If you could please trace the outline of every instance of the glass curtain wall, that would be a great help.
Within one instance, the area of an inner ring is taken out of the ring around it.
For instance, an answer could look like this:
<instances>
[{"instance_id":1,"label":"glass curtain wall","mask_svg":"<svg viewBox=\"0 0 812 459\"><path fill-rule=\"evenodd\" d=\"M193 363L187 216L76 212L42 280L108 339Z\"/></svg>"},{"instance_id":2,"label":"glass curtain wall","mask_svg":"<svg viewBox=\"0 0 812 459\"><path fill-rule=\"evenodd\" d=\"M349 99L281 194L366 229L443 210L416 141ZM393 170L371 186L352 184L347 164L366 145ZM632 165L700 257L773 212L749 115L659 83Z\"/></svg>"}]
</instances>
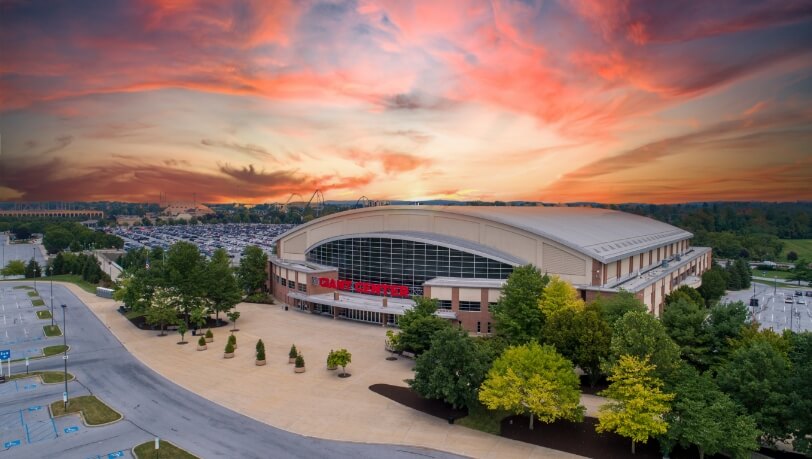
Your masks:
<instances>
[{"instance_id":1,"label":"glass curtain wall","mask_svg":"<svg viewBox=\"0 0 812 459\"><path fill-rule=\"evenodd\" d=\"M491 279L506 279L513 269L511 265L477 255L450 248L408 240L385 238L346 238L327 242L311 249L306 255L307 261L339 268L339 279L380 284L405 285L409 287L411 295L422 295L422 285L425 281L437 277L476 278Z\"/></svg>"}]
</instances>

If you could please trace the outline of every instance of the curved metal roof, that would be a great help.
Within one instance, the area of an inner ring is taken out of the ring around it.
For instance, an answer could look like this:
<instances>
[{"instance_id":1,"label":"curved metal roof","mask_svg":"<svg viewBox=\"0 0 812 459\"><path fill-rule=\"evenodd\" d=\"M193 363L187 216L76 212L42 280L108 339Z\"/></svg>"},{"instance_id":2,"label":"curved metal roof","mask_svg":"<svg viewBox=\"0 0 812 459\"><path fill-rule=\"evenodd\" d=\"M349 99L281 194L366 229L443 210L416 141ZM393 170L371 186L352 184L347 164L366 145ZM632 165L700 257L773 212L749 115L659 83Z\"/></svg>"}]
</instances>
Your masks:
<instances>
[{"instance_id":1,"label":"curved metal roof","mask_svg":"<svg viewBox=\"0 0 812 459\"><path fill-rule=\"evenodd\" d=\"M650 218L613 210L588 207L501 206L414 206L382 206L350 210L322 217L295 228L279 237L284 237L301 229L328 219L352 214L402 211L423 212L464 216L506 225L554 241L602 262L607 263L661 246L692 237L692 233Z\"/></svg>"}]
</instances>

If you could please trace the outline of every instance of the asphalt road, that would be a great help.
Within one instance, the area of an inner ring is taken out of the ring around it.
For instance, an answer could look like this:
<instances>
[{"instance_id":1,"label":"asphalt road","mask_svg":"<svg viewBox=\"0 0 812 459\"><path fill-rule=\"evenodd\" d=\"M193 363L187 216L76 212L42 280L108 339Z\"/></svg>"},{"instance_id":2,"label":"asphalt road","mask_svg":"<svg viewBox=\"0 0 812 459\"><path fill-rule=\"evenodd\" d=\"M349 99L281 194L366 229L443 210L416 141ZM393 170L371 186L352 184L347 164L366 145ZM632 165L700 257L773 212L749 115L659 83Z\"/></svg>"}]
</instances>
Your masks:
<instances>
[{"instance_id":1,"label":"asphalt road","mask_svg":"<svg viewBox=\"0 0 812 459\"><path fill-rule=\"evenodd\" d=\"M792 328L795 332L812 330L812 296L795 297L794 293L797 289L805 292L812 289L808 287L777 286L754 283L755 289L755 297L759 299L759 308L747 307L751 313L760 324L762 329L771 329L778 332ZM750 298L754 297L754 288L736 291L728 291L721 301L728 302L742 301L745 305L749 305ZM789 295L792 299L792 303L787 303L784 299ZM806 304L798 304L799 298Z\"/></svg>"},{"instance_id":2,"label":"asphalt road","mask_svg":"<svg viewBox=\"0 0 812 459\"><path fill-rule=\"evenodd\" d=\"M125 416L125 420L107 427L84 428L82 435L66 434L56 428L57 438L14 447L2 453L3 458L62 458L66 457L87 458L124 450L158 436L204 458L328 458L351 457L355 459L370 458L460 457L450 454L421 448L341 442L311 438L283 431L234 412L191 393L159 375L135 359L83 303L64 287L54 285L54 304L66 304L67 341L71 348L67 370L78 378L69 385L69 393L93 393ZM62 386L47 386L48 392L17 395L8 400L0 395L0 414L18 410L25 411L25 407L59 399ZM54 357L31 362L31 370L62 370L63 360ZM14 374L26 370L22 364L12 364ZM256 390L274 390L271 385ZM61 310L56 314L62 323ZM15 281L14 285L30 284Z\"/></svg>"}]
</instances>

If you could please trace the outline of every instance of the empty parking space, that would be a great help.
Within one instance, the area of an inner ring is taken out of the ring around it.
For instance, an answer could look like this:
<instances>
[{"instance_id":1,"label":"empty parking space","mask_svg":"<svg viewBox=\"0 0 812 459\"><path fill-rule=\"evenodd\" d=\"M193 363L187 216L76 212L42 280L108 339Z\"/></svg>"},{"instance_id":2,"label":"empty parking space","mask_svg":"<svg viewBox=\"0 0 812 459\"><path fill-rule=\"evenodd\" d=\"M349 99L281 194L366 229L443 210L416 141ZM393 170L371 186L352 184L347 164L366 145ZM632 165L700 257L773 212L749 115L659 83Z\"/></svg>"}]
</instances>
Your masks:
<instances>
[{"instance_id":1,"label":"empty parking space","mask_svg":"<svg viewBox=\"0 0 812 459\"><path fill-rule=\"evenodd\" d=\"M36 357L42 355L42 348L51 344L57 344L58 338L45 336L43 326L52 323L47 319L40 319L37 315L37 311L47 311L48 307L34 307L31 300L40 299L40 296L30 296L28 292L35 292L29 289L17 289L3 286L0 290L0 350L10 350L14 360Z\"/></svg>"}]
</instances>

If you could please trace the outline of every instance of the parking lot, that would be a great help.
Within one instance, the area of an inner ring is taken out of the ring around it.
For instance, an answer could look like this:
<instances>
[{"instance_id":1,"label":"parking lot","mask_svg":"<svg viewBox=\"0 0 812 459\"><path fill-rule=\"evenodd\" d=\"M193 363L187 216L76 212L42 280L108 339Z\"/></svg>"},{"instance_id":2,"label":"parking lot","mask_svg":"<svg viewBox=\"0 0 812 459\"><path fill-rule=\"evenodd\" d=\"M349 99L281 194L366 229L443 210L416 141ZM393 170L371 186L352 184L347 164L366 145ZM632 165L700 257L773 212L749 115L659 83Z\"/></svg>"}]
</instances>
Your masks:
<instances>
[{"instance_id":1,"label":"parking lot","mask_svg":"<svg viewBox=\"0 0 812 459\"><path fill-rule=\"evenodd\" d=\"M37 310L49 310L47 293L49 286L45 283L41 283L39 289L46 306L34 307L33 300L41 298L39 296L33 297L28 294L34 290L22 289L16 289L9 286L0 286L0 350L10 350L13 361L42 355L42 350L45 346L62 344L62 339L58 337L46 337L42 326L51 324L50 319L39 319L36 314Z\"/></svg>"},{"instance_id":2,"label":"parking lot","mask_svg":"<svg viewBox=\"0 0 812 459\"><path fill-rule=\"evenodd\" d=\"M754 297L759 301L759 307L747 307L750 312L760 324L762 329L770 329L780 332L786 329L791 329L797 332L812 330L812 296L807 296L806 292L812 292L812 288L808 287L778 286L754 283L754 289L728 292L722 301L727 302L742 301L746 305L750 305L750 299ZM796 291L800 291L803 295L799 296L795 295ZM791 299L790 303L787 298Z\"/></svg>"},{"instance_id":3,"label":"parking lot","mask_svg":"<svg viewBox=\"0 0 812 459\"><path fill-rule=\"evenodd\" d=\"M226 249L234 264L239 263L240 254L247 245L256 245L268 253L271 252L272 240L295 226L288 224L224 224L200 225L179 225L150 227L114 228L113 233L125 240L125 249L140 247L160 247L167 250L174 242L185 241L196 244L200 250L205 256L210 257L217 248Z\"/></svg>"},{"instance_id":4,"label":"parking lot","mask_svg":"<svg viewBox=\"0 0 812 459\"><path fill-rule=\"evenodd\" d=\"M12 244L9 243L9 236L6 234L0 234L0 265L5 266L10 260L20 260L27 263L33 257L41 266L45 264L45 261L41 244L32 244L28 243Z\"/></svg>"},{"instance_id":5,"label":"parking lot","mask_svg":"<svg viewBox=\"0 0 812 459\"><path fill-rule=\"evenodd\" d=\"M122 423L90 428L84 425L79 415L71 415L54 418L50 416L49 403L62 399L63 384L42 384L38 376L10 381L0 385L0 451L3 457L69 457L86 458L131 457L129 449L132 445L129 439L118 439L121 435L133 430L132 426ZM90 394L79 382L69 382L69 392L72 397Z\"/></svg>"}]
</instances>

